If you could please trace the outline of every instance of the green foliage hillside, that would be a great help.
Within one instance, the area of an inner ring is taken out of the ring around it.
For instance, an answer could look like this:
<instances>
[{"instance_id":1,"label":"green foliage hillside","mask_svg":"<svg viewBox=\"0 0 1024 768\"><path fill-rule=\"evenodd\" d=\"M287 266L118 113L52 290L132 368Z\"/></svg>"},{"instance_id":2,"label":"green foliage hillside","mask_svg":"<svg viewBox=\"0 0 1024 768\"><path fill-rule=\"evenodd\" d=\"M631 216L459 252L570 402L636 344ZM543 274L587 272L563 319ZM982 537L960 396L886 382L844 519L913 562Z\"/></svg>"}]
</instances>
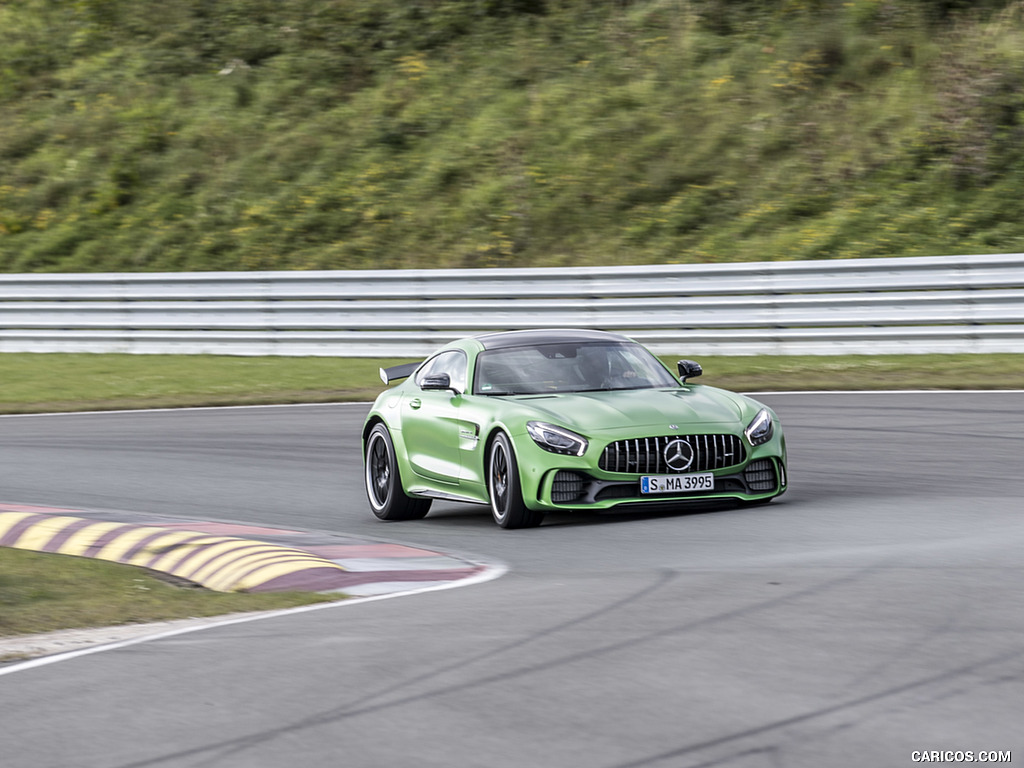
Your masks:
<instances>
[{"instance_id":1,"label":"green foliage hillside","mask_svg":"<svg viewBox=\"0 0 1024 768\"><path fill-rule=\"evenodd\" d=\"M937 0L8 0L0 5L0 272L472 267L829 258L1024 251L1024 2Z\"/></svg>"}]
</instances>

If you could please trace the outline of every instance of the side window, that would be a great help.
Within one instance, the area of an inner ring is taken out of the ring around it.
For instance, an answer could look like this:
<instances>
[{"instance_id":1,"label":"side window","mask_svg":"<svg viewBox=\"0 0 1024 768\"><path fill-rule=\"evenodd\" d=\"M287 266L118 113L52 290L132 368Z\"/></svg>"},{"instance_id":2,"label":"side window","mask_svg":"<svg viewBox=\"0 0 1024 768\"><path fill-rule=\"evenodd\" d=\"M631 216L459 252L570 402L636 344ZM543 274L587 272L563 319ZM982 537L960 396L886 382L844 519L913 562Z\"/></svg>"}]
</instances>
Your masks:
<instances>
[{"instance_id":1,"label":"side window","mask_svg":"<svg viewBox=\"0 0 1024 768\"><path fill-rule=\"evenodd\" d=\"M467 357L465 353L461 351L456 351L451 361L451 366L449 372L451 382L458 392L465 393L467 385Z\"/></svg>"},{"instance_id":2,"label":"side window","mask_svg":"<svg viewBox=\"0 0 1024 768\"><path fill-rule=\"evenodd\" d=\"M442 353L427 361L415 375L415 383L420 387L425 376L447 373L449 377L452 387L461 393L465 392L467 376L467 369L468 365L465 353L460 350L452 350Z\"/></svg>"},{"instance_id":3,"label":"side window","mask_svg":"<svg viewBox=\"0 0 1024 768\"><path fill-rule=\"evenodd\" d=\"M427 360L415 374L414 380L417 386L421 386L423 379L434 372L434 369L438 362L439 356Z\"/></svg>"}]
</instances>

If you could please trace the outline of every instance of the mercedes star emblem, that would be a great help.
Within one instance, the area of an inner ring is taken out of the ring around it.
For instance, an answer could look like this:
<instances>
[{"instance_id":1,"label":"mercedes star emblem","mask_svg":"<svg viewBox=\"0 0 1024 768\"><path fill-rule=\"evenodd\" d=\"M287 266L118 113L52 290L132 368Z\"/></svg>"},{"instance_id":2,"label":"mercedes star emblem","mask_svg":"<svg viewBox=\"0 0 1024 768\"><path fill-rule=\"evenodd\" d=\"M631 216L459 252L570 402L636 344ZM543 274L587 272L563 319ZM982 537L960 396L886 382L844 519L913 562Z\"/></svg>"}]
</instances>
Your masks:
<instances>
[{"instance_id":1,"label":"mercedes star emblem","mask_svg":"<svg viewBox=\"0 0 1024 768\"><path fill-rule=\"evenodd\" d=\"M670 469L676 472L682 472L688 469L694 461L694 453L692 447L685 441L681 439L676 439L669 442L665 447L664 452L664 456L666 463Z\"/></svg>"}]
</instances>

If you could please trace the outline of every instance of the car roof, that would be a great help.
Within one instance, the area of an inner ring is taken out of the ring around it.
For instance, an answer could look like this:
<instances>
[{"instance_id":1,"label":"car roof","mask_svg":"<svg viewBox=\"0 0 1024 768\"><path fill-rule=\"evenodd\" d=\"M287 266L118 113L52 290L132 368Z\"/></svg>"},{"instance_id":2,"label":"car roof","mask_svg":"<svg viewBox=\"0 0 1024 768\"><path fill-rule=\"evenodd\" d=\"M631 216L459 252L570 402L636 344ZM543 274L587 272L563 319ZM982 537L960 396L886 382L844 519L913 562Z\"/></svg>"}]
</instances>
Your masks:
<instances>
[{"instance_id":1,"label":"car roof","mask_svg":"<svg viewBox=\"0 0 1024 768\"><path fill-rule=\"evenodd\" d=\"M612 342L628 342L632 340L621 335L603 331L576 329L539 329L533 330L498 332L479 335L474 337L485 349L492 349L555 343L595 342L599 341Z\"/></svg>"}]
</instances>

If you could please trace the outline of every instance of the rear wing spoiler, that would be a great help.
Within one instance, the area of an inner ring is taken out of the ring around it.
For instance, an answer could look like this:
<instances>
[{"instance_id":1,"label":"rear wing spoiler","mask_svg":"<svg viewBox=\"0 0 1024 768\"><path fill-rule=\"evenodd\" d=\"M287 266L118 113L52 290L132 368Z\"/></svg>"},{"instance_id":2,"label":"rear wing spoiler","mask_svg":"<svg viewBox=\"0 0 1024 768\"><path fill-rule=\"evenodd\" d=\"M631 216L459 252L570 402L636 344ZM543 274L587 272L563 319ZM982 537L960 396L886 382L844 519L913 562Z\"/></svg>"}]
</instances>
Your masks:
<instances>
[{"instance_id":1,"label":"rear wing spoiler","mask_svg":"<svg viewBox=\"0 0 1024 768\"><path fill-rule=\"evenodd\" d=\"M421 364L421 362L414 362L386 368L379 368L380 377L385 385L389 384L395 381L409 377Z\"/></svg>"}]
</instances>

